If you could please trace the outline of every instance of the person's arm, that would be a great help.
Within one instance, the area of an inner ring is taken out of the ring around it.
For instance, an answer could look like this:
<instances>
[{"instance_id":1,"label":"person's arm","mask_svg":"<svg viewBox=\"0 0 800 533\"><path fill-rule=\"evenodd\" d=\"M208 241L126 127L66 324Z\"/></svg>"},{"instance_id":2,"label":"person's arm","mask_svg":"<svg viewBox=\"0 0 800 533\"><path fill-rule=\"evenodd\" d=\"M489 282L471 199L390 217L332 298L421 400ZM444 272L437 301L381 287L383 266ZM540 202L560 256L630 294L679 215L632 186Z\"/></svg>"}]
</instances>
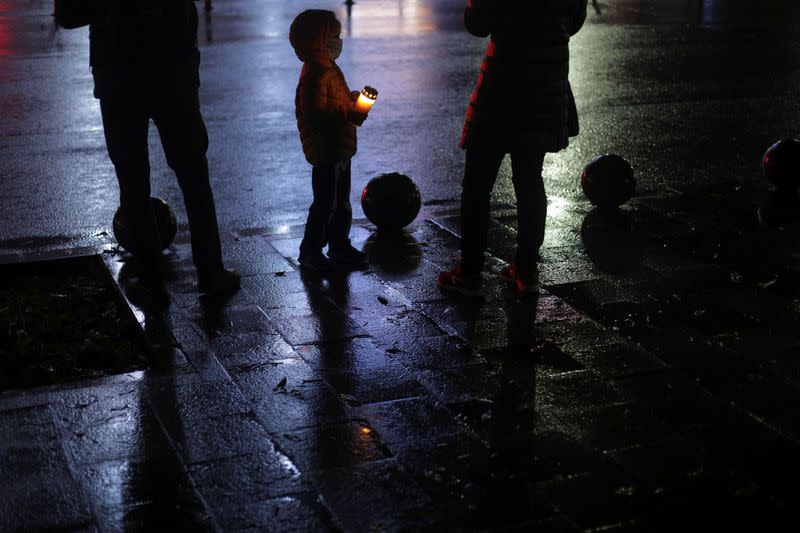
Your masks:
<instances>
[{"instance_id":1,"label":"person's arm","mask_svg":"<svg viewBox=\"0 0 800 533\"><path fill-rule=\"evenodd\" d=\"M335 74L331 72L327 72L320 75L310 75L304 78L304 112L311 122L322 125L351 122L359 126L366 118L366 114L355 111L351 106L334 105L328 97L329 86Z\"/></svg>"},{"instance_id":2,"label":"person's arm","mask_svg":"<svg viewBox=\"0 0 800 533\"><path fill-rule=\"evenodd\" d=\"M580 30L584 23L587 15L588 0L580 0L578 3L578 7L572 17L570 21L570 25L569 30L570 36L574 35Z\"/></svg>"},{"instance_id":3,"label":"person's arm","mask_svg":"<svg viewBox=\"0 0 800 533\"><path fill-rule=\"evenodd\" d=\"M493 0L469 0L463 16L464 25L468 32L473 35L479 37L486 37L490 35L493 29L493 23L494 13L492 5Z\"/></svg>"},{"instance_id":4,"label":"person's arm","mask_svg":"<svg viewBox=\"0 0 800 533\"><path fill-rule=\"evenodd\" d=\"M54 15L57 25L66 29L72 29L82 27L97 21L102 15L101 6L98 5L98 0L54 0Z\"/></svg>"}]
</instances>

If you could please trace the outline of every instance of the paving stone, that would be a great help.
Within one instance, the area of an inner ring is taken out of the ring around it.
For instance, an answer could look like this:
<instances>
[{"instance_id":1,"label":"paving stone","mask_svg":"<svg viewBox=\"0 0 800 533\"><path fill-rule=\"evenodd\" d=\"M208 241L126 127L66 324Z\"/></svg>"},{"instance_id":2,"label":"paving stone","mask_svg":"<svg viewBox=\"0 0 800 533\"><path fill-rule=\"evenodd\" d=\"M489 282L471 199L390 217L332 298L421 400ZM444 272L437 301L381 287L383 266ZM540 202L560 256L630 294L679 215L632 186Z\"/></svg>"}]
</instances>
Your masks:
<instances>
[{"instance_id":1,"label":"paving stone","mask_svg":"<svg viewBox=\"0 0 800 533\"><path fill-rule=\"evenodd\" d=\"M629 521L639 515L640 503L643 497L638 486L621 473L614 475L604 472L599 475L590 473L549 482L541 487L543 491L564 516L584 529L612 526ZM591 499L581 499L580 494L593 494Z\"/></svg>"},{"instance_id":2,"label":"paving stone","mask_svg":"<svg viewBox=\"0 0 800 533\"><path fill-rule=\"evenodd\" d=\"M207 350L196 350L187 352L187 358L203 380L209 382L231 380L230 376L214 354Z\"/></svg>"},{"instance_id":3,"label":"paving stone","mask_svg":"<svg viewBox=\"0 0 800 533\"><path fill-rule=\"evenodd\" d=\"M547 499L542 497L531 483L534 469L527 470L514 463L506 463L508 457L498 453L473 437L462 435L427 441L419 440L399 450L397 458L431 497L434 517L438 513L443 516L442 526L459 530L506 530L516 524L543 519L555 515L555 509Z\"/></svg>"},{"instance_id":4,"label":"paving stone","mask_svg":"<svg viewBox=\"0 0 800 533\"><path fill-rule=\"evenodd\" d=\"M87 529L92 521L91 511L85 501L71 470L57 429L48 406L35 407L0 411L0 491L4 495L0 502L0 529L10 531L61 528Z\"/></svg>"},{"instance_id":5,"label":"paving stone","mask_svg":"<svg viewBox=\"0 0 800 533\"><path fill-rule=\"evenodd\" d=\"M555 514L554 517L545 520L528 522L512 526L507 530L516 532L531 531L535 531L544 533L549 532L576 532L581 530L578 526L566 518Z\"/></svg>"},{"instance_id":6,"label":"paving stone","mask_svg":"<svg viewBox=\"0 0 800 533\"><path fill-rule=\"evenodd\" d=\"M574 246L580 244L580 238L577 232L573 228L555 227L546 227L543 246L544 248L555 247Z\"/></svg>"},{"instance_id":7,"label":"paving stone","mask_svg":"<svg viewBox=\"0 0 800 533\"><path fill-rule=\"evenodd\" d=\"M345 288L338 290L334 290L335 286L330 280L325 292L333 301L343 309L351 312L361 310L376 312L383 309L390 312L394 309L404 307L410 303L400 292L394 289L370 272L352 272L344 281Z\"/></svg>"},{"instance_id":8,"label":"paving stone","mask_svg":"<svg viewBox=\"0 0 800 533\"><path fill-rule=\"evenodd\" d=\"M745 492L737 494L737 489L731 486L727 480L716 477L699 475L690 475L670 484L670 486L651 495L639 505L643 515L640 522L645 529L654 527L670 529L689 527L711 528L722 527L727 529L752 528L770 530L791 530L798 522L790 506L783 502L759 500Z\"/></svg>"},{"instance_id":9,"label":"paving stone","mask_svg":"<svg viewBox=\"0 0 800 533\"><path fill-rule=\"evenodd\" d=\"M72 391L51 406L57 421L63 428L64 446L71 461L77 464L87 464L120 459L143 460L172 454L172 448L158 420L149 405L142 389L137 385L124 385Z\"/></svg>"},{"instance_id":10,"label":"paving stone","mask_svg":"<svg viewBox=\"0 0 800 533\"><path fill-rule=\"evenodd\" d=\"M780 376L764 374L757 368L750 369L731 369L723 375L717 374L701 376L700 383L708 390L722 399L735 403L738 408L750 413L757 418L766 420L780 432L797 438L800 434L800 425L794 415L786 410L786 406L792 403L798 390Z\"/></svg>"},{"instance_id":11,"label":"paving stone","mask_svg":"<svg viewBox=\"0 0 800 533\"><path fill-rule=\"evenodd\" d=\"M80 470L80 479L85 491L89 496L98 518L98 526L104 530L128 528L190 527L194 530L213 531L213 525L179 461L173 456L140 462L122 461L112 461L83 466Z\"/></svg>"},{"instance_id":12,"label":"paving stone","mask_svg":"<svg viewBox=\"0 0 800 533\"><path fill-rule=\"evenodd\" d=\"M721 346L719 342L695 329L682 327L651 328L646 334L636 336L636 340L645 348L672 367L690 369L699 369L712 367L728 364L735 359L735 354Z\"/></svg>"},{"instance_id":13,"label":"paving stone","mask_svg":"<svg viewBox=\"0 0 800 533\"><path fill-rule=\"evenodd\" d=\"M575 430L575 435L579 442L592 449L606 450L629 446L633 444L646 441L663 439L674 434L674 427L660 419L646 406L626 404L616 404L558 413L558 417Z\"/></svg>"},{"instance_id":14,"label":"paving stone","mask_svg":"<svg viewBox=\"0 0 800 533\"><path fill-rule=\"evenodd\" d=\"M589 260L584 260L579 262L575 261L547 264L541 264L539 268L540 284L548 290L559 286L590 281L602 278L602 274Z\"/></svg>"},{"instance_id":15,"label":"paving stone","mask_svg":"<svg viewBox=\"0 0 800 533\"><path fill-rule=\"evenodd\" d=\"M302 239L302 235L298 236L289 235L277 235L269 236L265 239L270 246L284 257L293 261L296 260L299 254L299 249Z\"/></svg>"},{"instance_id":16,"label":"paving stone","mask_svg":"<svg viewBox=\"0 0 800 533\"><path fill-rule=\"evenodd\" d=\"M37 442L50 442L58 437L58 432L54 423L53 416L47 405L39 405L32 407L0 410L0 448L7 446L20 445L27 445Z\"/></svg>"},{"instance_id":17,"label":"paving stone","mask_svg":"<svg viewBox=\"0 0 800 533\"><path fill-rule=\"evenodd\" d=\"M326 383L321 375L300 359L283 360L277 364L271 364L235 373L234 378L246 399L251 402L254 408L269 431L276 433L350 419L343 398Z\"/></svg>"},{"instance_id":18,"label":"paving stone","mask_svg":"<svg viewBox=\"0 0 800 533\"><path fill-rule=\"evenodd\" d=\"M450 336L439 336L428 338L418 338L414 344L409 346L384 348L387 354L400 362L407 368L415 370L448 369L483 362L483 358L461 339Z\"/></svg>"},{"instance_id":19,"label":"paving stone","mask_svg":"<svg viewBox=\"0 0 800 533\"><path fill-rule=\"evenodd\" d=\"M331 519L325 515L325 511L310 496L304 498L299 495L292 495L271 499L266 499L242 505L227 507L219 511L221 527L226 531L263 531L264 525L269 524L269 531L288 533L296 531L319 532L332 531Z\"/></svg>"},{"instance_id":20,"label":"paving stone","mask_svg":"<svg viewBox=\"0 0 800 533\"><path fill-rule=\"evenodd\" d=\"M623 402L623 397L617 390L612 381L595 375L586 369L572 372L553 375L541 375L537 381L536 404L541 408L548 407L570 411L578 409L586 409L594 406L611 405Z\"/></svg>"},{"instance_id":21,"label":"paving stone","mask_svg":"<svg viewBox=\"0 0 800 533\"><path fill-rule=\"evenodd\" d=\"M505 346L511 341L509 320L504 309L491 306L485 306L478 302L465 302L455 303L449 302L440 304L436 303L426 304L421 307L426 314L439 324L447 334L463 338L477 351ZM531 330L533 323L531 319Z\"/></svg>"},{"instance_id":22,"label":"paving stone","mask_svg":"<svg viewBox=\"0 0 800 533\"><path fill-rule=\"evenodd\" d=\"M217 356L223 366L232 371L241 370L274 363L280 361L298 356L298 352L290 345L278 334L273 335L260 335L256 345L244 351L236 353L224 354L217 353Z\"/></svg>"},{"instance_id":23,"label":"paving stone","mask_svg":"<svg viewBox=\"0 0 800 533\"><path fill-rule=\"evenodd\" d=\"M604 346L598 346L585 350L578 350L570 354L582 365L596 372L602 376L621 376L631 374L644 373L664 369L667 365L660 359L654 356L639 346L632 344L612 344Z\"/></svg>"},{"instance_id":24,"label":"paving stone","mask_svg":"<svg viewBox=\"0 0 800 533\"><path fill-rule=\"evenodd\" d=\"M32 477L26 484L19 486L0 485L3 491L3 497L0 501L0 528L9 531L51 530L57 529L84 530L90 529L93 521L89 508L82 500L79 489L72 478L64 474L54 477Z\"/></svg>"},{"instance_id":25,"label":"paving stone","mask_svg":"<svg viewBox=\"0 0 800 533\"><path fill-rule=\"evenodd\" d=\"M800 340L796 335L771 333L761 328L755 329L745 329L729 334L720 335L712 338L722 343L723 348L735 352L737 356L748 361L768 361L776 359L783 359L790 358L800 350Z\"/></svg>"},{"instance_id":26,"label":"paving stone","mask_svg":"<svg viewBox=\"0 0 800 533\"><path fill-rule=\"evenodd\" d=\"M367 424L355 422L348 422L341 424L322 425L312 428L281 433L278 437L278 443L300 470L306 473L338 467L349 466L381 460L390 456L390 452L382 442L377 432Z\"/></svg>"},{"instance_id":27,"label":"paving stone","mask_svg":"<svg viewBox=\"0 0 800 533\"><path fill-rule=\"evenodd\" d=\"M257 305L233 305L217 310L212 314L205 314L201 316L194 316L194 321L202 332L206 334L210 340L214 340L227 337L234 338L253 333L264 335L268 335L277 333L266 314Z\"/></svg>"},{"instance_id":28,"label":"paving stone","mask_svg":"<svg viewBox=\"0 0 800 533\"><path fill-rule=\"evenodd\" d=\"M370 369L379 369L392 364L392 357L388 354L370 338L357 338L333 342L328 342L316 345L303 345L297 347L296 352L309 366L321 372L355 372L366 371Z\"/></svg>"},{"instance_id":29,"label":"paving stone","mask_svg":"<svg viewBox=\"0 0 800 533\"><path fill-rule=\"evenodd\" d=\"M490 398L497 390L499 385L496 381L497 370L488 363L477 363L452 368L444 369L423 370L415 373L416 379L421 383L439 400L445 402L452 402L476 399L483 399Z\"/></svg>"},{"instance_id":30,"label":"paving stone","mask_svg":"<svg viewBox=\"0 0 800 533\"><path fill-rule=\"evenodd\" d=\"M666 370L649 374L627 376L614 379L615 388L626 402L648 406L657 417L676 428L687 428L728 419L733 411L730 405L709 393L696 382L675 371Z\"/></svg>"},{"instance_id":31,"label":"paving stone","mask_svg":"<svg viewBox=\"0 0 800 533\"><path fill-rule=\"evenodd\" d=\"M404 276L399 279L392 279L382 273L378 273L382 278L387 280L391 286L400 292L405 298L414 303L447 300L447 295L440 290L436 285L436 280L439 274L443 269L452 267L452 265L444 266L446 265L439 266L424 259L415 271L413 276Z\"/></svg>"},{"instance_id":32,"label":"paving stone","mask_svg":"<svg viewBox=\"0 0 800 533\"><path fill-rule=\"evenodd\" d=\"M393 459L369 463L350 468L342 468L325 471L314 481L316 486L338 522L348 531L373 531L377 530L398 531L409 528L420 527L424 528L424 514L420 514L419 510L428 504L430 499L407 472L402 469Z\"/></svg>"},{"instance_id":33,"label":"paving stone","mask_svg":"<svg viewBox=\"0 0 800 533\"><path fill-rule=\"evenodd\" d=\"M353 409L354 415L366 421L368 425L376 430L385 444L393 451L418 439L424 439L428 440L452 435L469 434L468 428L455 420L451 412L443 407L423 398L412 398L403 400L365 405Z\"/></svg>"},{"instance_id":34,"label":"paving stone","mask_svg":"<svg viewBox=\"0 0 800 533\"><path fill-rule=\"evenodd\" d=\"M274 322L286 321L296 317L301 317L316 314L316 315L339 314L342 312L342 308L326 296L322 290L317 290L312 293L308 291L299 292L287 295L280 300L280 307L268 307L264 308L264 312L269 319Z\"/></svg>"},{"instance_id":35,"label":"paving stone","mask_svg":"<svg viewBox=\"0 0 800 533\"><path fill-rule=\"evenodd\" d=\"M713 452L706 443L686 437L672 437L665 440L651 442L637 443L630 447L617 449L607 452L608 456L621 466L641 484L646 485L654 489L666 487L674 480L685 478L693 473L701 472L718 462L713 459Z\"/></svg>"},{"instance_id":36,"label":"paving stone","mask_svg":"<svg viewBox=\"0 0 800 533\"><path fill-rule=\"evenodd\" d=\"M468 527L488 505L485 492L481 487L492 474L491 465L491 452L485 444L476 438L463 435L445 437L441 440L433 440L421 439L397 450L397 458L400 464L431 497L434 508L443 510L445 514L453 519L453 527Z\"/></svg>"},{"instance_id":37,"label":"paving stone","mask_svg":"<svg viewBox=\"0 0 800 533\"><path fill-rule=\"evenodd\" d=\"M579 245L573 245L571 246L547 247L541 248L539 253L540 257L540 263L547 264L553 264L573 261L577 258L580 258L583 254Z\"/></svg>"},{"instance_id":38,"label":"paving stone","mask_svg":"<svg viewBox=\"0 0 800 533\"><path fill-rule=\"evenodd\" d=\"M282 307L284 299L293 294L304 293L307 289L300 272L286 272L284 275L263 274L244 277L241 282L242 289L250 300L264 310Z\"/></svg>"},{"instance_id":39,"label":"paving stone","mask_svg":"<svg viewBox=\"0 0 800 533\"><path fill-rule=\"evenodd\" d=\"M555 296L548 294L540 295L537 301L536 322L540 323L555 322L563 320L573 321L578 321L582 318L581 314L563 300Z\"/></svg>"},{"instance_id":40,"label":"paving stone","mask_svg":"<svg viewBox=\"0 0 800 533\"><path fill-rule=\"evenodd\" d=\"M577 348L584 348L614 344L629 341L626 337L617 332L603 327L599 324L588 319L584 316L577 320L565 320L542 323L536 327L537 338L543 342L548 342L557 346L565 352L570 352Z\"/></svg>"},{"instance_id":41,"label":"paving stone","mask_svg":"<svg viewBox=\"0 0 800 533\"><path fill-rule=\"evenodd\" d=\"M195 501L177 501L171 503L167 506L158 504L150 504L125 508L113 508L103 510L104 514L98 519L98 528L103 531L140 530L149 530L153 528L185 528L200 532L211 532L218 529L213 520L203 508L198 507Z\"/></svg>"},{"instance_id":42,"label":"paving stone","mask_svg":"<svg viewBox=\"0 0 800 533\"><path fill-rule=\"evenodd\" d=\"M368 335L363 328L337 307L327 306L318 314L313 314L275 319L274 325L284 339L293 346L345 340Z\"/></svg>"},{"instance_id":43,"label":"paving stone","mask_svg":"<svg viewBox=\"0 0 800 533\"><path fill-rule=\"evenodd\" d=\"M190 465L197 463L206 462L212 459L220 459L264 451L273 449L273 444L267 431L254 414L250 413L243 413L216 417L210 417L202 424L181 423L168 427L171 441L185 464Z\"/></svg>"},{"instance_id":44,"label":"paving stone","mask_svg":"<svg viewBox=\"0 0 800 533\"><path fill-rule=\"evenodd\" d=\"M264 274L294 270L288 261L266 240L259 238L246 238L229 244L223 248L223 261L228 267L236 270L244 276L256 274Z\"/></svg>"},{"instance_id":45,"label":"paving stone","mask_svg":"<svg viewBox=\"0 0 800 533\"><path fill-rule=\"evenodd\" d=\"M159 381L149 387L149 399L154 410L162 421L169 420L179 420L184 423L202 423L202 419L244 413L249 411L253 408L245 399L236 385L229 381L180 385Z\"/></svg>"},{"instance_id":46,"label":"paving stone","mask_svg":"<svg viewBox=\"0 0 800 533\"><path fill-rule=\"evenodd\" d=\"M524 347L514 346L491 350L483 350L482 354L490 361L500 361L508 368L513 364L522 369L526 366L534 366L536 374L559 374L585 369L584 365L570 355L565 353L557 347L547 342L543 342Z\"/></svg>"},{"instance_id":47,"label":"paving stone","mask_svg":"<svg viewBox=\"0 0 800 533\"><path fill-rule=\"evenodd\" d=\"M273 449L264 451L226 458L213 458L207 461L190 465L189 474L198 492L211 509L219 509L223 511L227 508L303 492L307 489L307 484L295 464L281 452Z\"/></svg>"},{"instance_id":48,"label":"paving stone","mask_svg":"<svg viewBox=\"0 0 800 533\"><path fill-rule=\"evenodd\" d=\"M320 372L326 381L347 401L352 404L378 402L411 397L422 395L428 393L402 365L383 349L376 347L370 339L353 339L352 341L332 342L316 345L299 347L298 351L303 359Z\"/></svg>"},{"instance_id":49,"label":"paving stone","mask_svg":"<svg viewBox=\"0 0 800 533\"><path fill-rule=\"evenodd\" d=\"M412 308L401 308L396 313L386 316L374 315L366 316L356 315L353 319L358 321L358 326L367 333L381 346L401 348L413 345L418 338L436 337L445 334L428 316Z\"/></svg>"},{"instance_id":50,"label":"paving stone","mask_svg":"<svg viewBox=\"0 0 800 533\"><path fill-rule=\"evenodd\" d=\"M69 478L70 474L66 459L58 441L52 441L41 443L33 448L28 445L18 445L4 446L2 450L3 456L0 460L0 474L2 478L2 486L12 491L15 486L23 486L33 478L39 481L49 478L55 480L64 477Z\"/></svg>"}]
</instances>

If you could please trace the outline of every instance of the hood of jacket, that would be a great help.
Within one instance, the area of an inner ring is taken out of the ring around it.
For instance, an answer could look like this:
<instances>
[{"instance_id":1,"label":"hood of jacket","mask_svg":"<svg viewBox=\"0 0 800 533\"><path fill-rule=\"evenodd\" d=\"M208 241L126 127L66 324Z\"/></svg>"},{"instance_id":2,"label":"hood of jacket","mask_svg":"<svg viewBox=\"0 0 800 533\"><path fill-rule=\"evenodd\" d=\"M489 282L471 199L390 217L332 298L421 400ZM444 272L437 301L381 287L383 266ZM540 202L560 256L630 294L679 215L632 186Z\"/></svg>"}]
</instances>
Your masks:
<instances>
[{"instance_id":1,"label":"hood of jacket","mask_svg":"<svg viewBox=\"0 0 800 533\"><path fill-rule=\"evenodd\" d=\"M304 62L311 62L326 65L333 65L327 51L327 43L330 37L341 30L341 25L332 11L316 9L310 9L302 12L295 18L290 27L289 40L298 58Z\"/></svg>"}]
</instances>

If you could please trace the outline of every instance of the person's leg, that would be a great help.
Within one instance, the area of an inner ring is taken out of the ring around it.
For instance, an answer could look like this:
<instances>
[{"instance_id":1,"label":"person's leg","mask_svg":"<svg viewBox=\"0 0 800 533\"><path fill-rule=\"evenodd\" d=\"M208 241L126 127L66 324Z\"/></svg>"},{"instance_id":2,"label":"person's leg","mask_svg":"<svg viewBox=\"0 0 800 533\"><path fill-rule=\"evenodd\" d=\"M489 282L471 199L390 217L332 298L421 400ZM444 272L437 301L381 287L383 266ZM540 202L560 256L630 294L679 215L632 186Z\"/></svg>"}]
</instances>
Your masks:
<instances>
[{"instance_id":1,"label":"person's leg","mask_svg":"<svg viewBox=\"0 0 800 533\"><path fill-rule=\"evenodd\" d=\"M511 152L512 178L517 200L517 248L514 259L517 269L521 272L533 272L537 265L539 249L543 243L547 208L547 200L543 181L542 172L545 152L522 148Z\"/></svg>"},{"instance_id":2,"label":"person's leg","mask_svg":"<svg viewBox=\"0 0 800 533\"><path fill-rule=\"evenodd\" d=\"M350 245L349 235L352 223L352 209L350 200L351 182L351 164L350 159L337 163L333 167L333 197L332 201L333 211L327 226L327 232L329 244L329 252L334 253L338 250L344 250L349 249Z\"/></svg>"},{"instance_id":3,"label":"person's leg","mask_svg":"<svg viewBox=\"0 0 800 533\"><path fill-rule=\"evenodd\" d=\"M327 230L332 213L335 196L335 169L333 164L318 164L312 166L312 184L313 200L309 210L303 238L300 247L300 260L322 256L322 250L328 239Z\"/></svg>"},{"instance_id":4,"label":"person's leg","mask_svg":"<svg viewBox=\"0 0 800 533\"><path fill-rule=\"evenodd\" d=\"M484 252L487 246L487 240L491 193L495 183L499 169L505 154L502 150L491 147L476 147L467 149L461 199L461 226L462 234L461 239L462 269L467 273L477 273L482 269L484 261Z\"/></svg>"},{"instance_id":5,"label":"person's leg","mask_svg":"<svg viewBox=\"0 0 800 533\"><path fill-rule=\"evenodd\" d=\"M192 87L188 87L184 90L158 96L153 115L154 121L158 129L167 162L176 174L184 199L190 229L193 259L200 279L212 276L223 270L219 232L214 199L210 184L207 158L208 138L206 128L201 114L197 89Z\"/></svg>"},{"instance_id":6,"label":"person's leg","mask_svg":"<svg viewBox=\"0 0 800 533\"><path fill-rule=\"evenodd\" d=\"M150 169L147 139L148 135L149 117L137 98L120 95L113 95L100 99L100 106L108 154L115 169L120 191L120 204L125 218L131 229L131 239L136 251L137 257L141 259L145 270L144 274L158 277L158 261L161 254L160 240L150 200Z\"/></svg>"},{"instance_id":7,"label":"person's leg","mask_svg":"<svg viewBox=\"0 0 800 533\"><path fill-rule=\"evenodd\" d=\"M366 255L352 246L349 236L352 223L352 209L350 201L351 179L351 164L349 160L335 164L335 167L333 213L328 225L329 247L328 255L338 267L361 269L368 265Z\"/></svg>"}]
</instances>

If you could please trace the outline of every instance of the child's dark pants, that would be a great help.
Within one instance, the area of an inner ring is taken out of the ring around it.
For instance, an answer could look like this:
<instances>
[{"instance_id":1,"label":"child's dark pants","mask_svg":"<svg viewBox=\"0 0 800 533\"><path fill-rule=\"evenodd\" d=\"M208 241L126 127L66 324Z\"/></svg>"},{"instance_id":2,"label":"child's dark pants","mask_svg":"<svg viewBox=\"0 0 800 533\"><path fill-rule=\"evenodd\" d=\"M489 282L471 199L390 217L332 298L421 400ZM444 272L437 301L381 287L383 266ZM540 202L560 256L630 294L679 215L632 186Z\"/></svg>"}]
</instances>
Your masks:
<instances>
[{"instance_id":1,"label":"child's dark pants","mask_svg":"<svg viewBox=\"0 0 800 533\"><path fill-rule=\"evenodd\" d=\"M151 117L158 129L167 162L176 175L183 194L190 229L193 259L200 277L222 269L221 251L215 206L209 179L206 155L208 138L200 110L197 88L189 87L182 91L170 91L160 95L115 94L101 97L100 104L108 152L116 171L120 189L120 202L137 234L144 259L152 261L161 255L157 229L150 205L150 169L148 149L148 128Z\"/></svg>"},{"instance_id":2,"label":"child's dark pants","mask_svg":"<svg viewBox=\"0 0 800 533\"><path fill-rule=\"evenodd\" d=\"M346 248L350 245L349 235L352 219L352 210L350 202L351 174L351 164L349 159L338 163L312 165L312 176L313 203L310 207L303 240L300 246L300 257L310 257L320 254L325 244L329 244L329 252Z\"/></svg>"},{"instance_id":3,"label":"child's dark pants","mask_svg":"<svg viewBox=\"0 0 800 533\"><path fill-rule=\"evenodd\" d=\"M487 246L487 240L491 194L500 166L507 151L489 146L476 146L467 148L461 202L461 235L462 267L466 272L480 272L484 263L484 252ZM539 249L543 243L547 206L547 202L542 175L542 171L545 153L525 147L511 149L512 179L516 195L518 216L517 247L514 260L519 270L528 272L536 267Z\"/></svg>"}]
</instances>

